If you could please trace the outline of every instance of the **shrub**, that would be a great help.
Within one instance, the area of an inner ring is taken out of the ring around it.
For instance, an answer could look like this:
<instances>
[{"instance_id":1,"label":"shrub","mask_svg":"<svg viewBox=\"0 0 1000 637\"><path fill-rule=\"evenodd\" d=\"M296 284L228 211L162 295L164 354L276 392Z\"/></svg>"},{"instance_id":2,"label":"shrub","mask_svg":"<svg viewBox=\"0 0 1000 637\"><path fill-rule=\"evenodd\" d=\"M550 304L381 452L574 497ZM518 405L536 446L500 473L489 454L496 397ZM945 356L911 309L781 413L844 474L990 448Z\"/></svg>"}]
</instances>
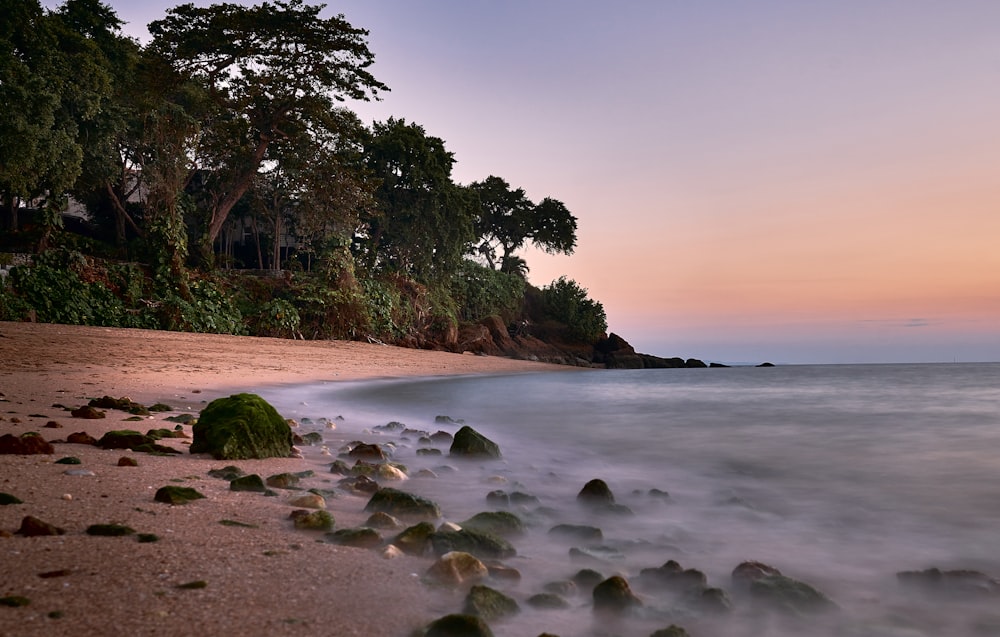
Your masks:
<instances>
[{"instance_id":1,"label":"shrub","mask_svg":"<svg viewBox=\"0 0 1000 637\"><path fill-rule=\"evenodd\" d=\"M498 315L506 322L512 322L520 312L525 297L525 280L517 275L500 271L466 260L456 273L452 281L451 294L458 308L458 317L466 321L477 321L489 316Z\"/></svg>"},{"instance_id":2,"label":"shrub","mask_svg":"<svg viewBox=\"0 0 1000 637\"><path fill-rule=\"evenodd\" d=\"M596 341L607 329L606 314L601 303L588 298L587 291L574 281L563 276L541 290L546 313L552 318L566 325L570 335L583 341L590 342Z\"/></svg>"}]
</instances>

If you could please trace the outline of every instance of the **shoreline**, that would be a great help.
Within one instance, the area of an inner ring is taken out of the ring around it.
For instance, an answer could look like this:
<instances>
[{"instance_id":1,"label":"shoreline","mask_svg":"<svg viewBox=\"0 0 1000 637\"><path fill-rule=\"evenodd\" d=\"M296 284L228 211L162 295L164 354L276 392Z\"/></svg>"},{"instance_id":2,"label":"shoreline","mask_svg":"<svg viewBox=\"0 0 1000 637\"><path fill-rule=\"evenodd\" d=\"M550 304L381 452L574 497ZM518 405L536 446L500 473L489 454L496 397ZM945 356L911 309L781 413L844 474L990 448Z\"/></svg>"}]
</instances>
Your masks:
<instances>
[{"instance_id":1,"label":"shoreline","mask_svg":"<svg viewBox=\"0 0 1000 637\"><path fill-rule=\"evenodd\" d=\"M406 635L433 619L433 595L414 575L427 567L420 558L383 559L375 552L323 543L314 532L296 531L288 518L293 491L270 497L229 491L227 482L206 476L208 470L230 464L263 476L303 470L307 461L294 458L228 462L188 454L183 439L160 441L182 451L182 455L161 456L58 442L53 455L0 455L0 492L16 495L23 503L0 507L0 598L20 595L31 602L19 608L0 607L0 635L99 635L112 631L137 635L180 635L229 632L247 635L359 634ZM35 431L51 442L82 430L97 439L107 431L174 426L161 418L181 412L197 413L208 401L237 392L308 383L542 371L570 371L570 367L501 358L446 353L340 341L307 341L94 327L0 322L0 435ZM126 397L142 404L167 403L174 411L131 423L127 412L108 410L101 421L76 418L54 404L76 407L103 396ZM364 498L344 495L327 501L338 528L362 523ZM155 489L174 483L198 489L207 499L176 507L154 502ZM158 542L140 543L133 537L94 537L84 533L89 524L121 524L160 537ZM28 514L65 529L64 535L33 537L10 536ZM138 467L116 466L122 455L138 460ZM79 457L80 466L54 463L65 456ZM177 587L198 580L208 584L194 591ZM254 527L225 526L220 520L234 520ZM66 475L77 468L95 475ZM315 481L332 483L331 478L317 474ZM54 420L61 428L45 427Z\"/></svg>"}]
</instances>

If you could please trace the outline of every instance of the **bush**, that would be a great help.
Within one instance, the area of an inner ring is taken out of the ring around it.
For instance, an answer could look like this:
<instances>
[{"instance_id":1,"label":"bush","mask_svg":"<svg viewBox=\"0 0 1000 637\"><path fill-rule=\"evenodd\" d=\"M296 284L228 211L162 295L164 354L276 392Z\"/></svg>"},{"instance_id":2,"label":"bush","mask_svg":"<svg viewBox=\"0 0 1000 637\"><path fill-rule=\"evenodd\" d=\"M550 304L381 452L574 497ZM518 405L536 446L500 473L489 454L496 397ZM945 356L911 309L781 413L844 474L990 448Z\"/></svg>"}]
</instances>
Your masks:
<instances>
[{"instance_id":1,"label":"bush","mask_svg":"<svg viewBox=\"0 0 1000 637\"><path fill-rule=\"evenodd\" d=\"M606 314L601 303L588 298L587 291L574 281L563 276L542 289L542 297L547 315L567 326L570 335L586 342L595 342L607 329Z\"/></svg>"},{"instance_id":2,"label":"bush","mask_svg":"<svg viewBox=\"0 0 1000 637\"><path fill-rule=\"evenodd\" d=\"M497 315L508 323L514 320L520 313L525 295L525 282L522 277L497 270L466 260L454 276L451 287L451 294L458 308L458 317L465 321L478 321L488 316Z\"/></svg>"}]
</instances>

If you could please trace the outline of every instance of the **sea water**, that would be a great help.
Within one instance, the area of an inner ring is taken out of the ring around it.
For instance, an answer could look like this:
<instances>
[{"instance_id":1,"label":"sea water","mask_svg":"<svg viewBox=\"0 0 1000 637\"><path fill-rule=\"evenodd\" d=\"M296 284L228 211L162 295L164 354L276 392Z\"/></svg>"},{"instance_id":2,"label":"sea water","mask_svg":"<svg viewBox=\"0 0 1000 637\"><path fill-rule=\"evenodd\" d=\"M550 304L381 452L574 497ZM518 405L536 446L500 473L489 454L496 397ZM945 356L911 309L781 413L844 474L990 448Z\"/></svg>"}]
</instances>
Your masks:
<instances>
[{"instance_id":1,"label":"sea water","mask_svg":"<svg viewBox=\"0 0 1000 637\"><path fill-rule=\"evenodd\" d=\"M594 370L510 375L336 383L287 388L264 394L284 414L299 418L343 416L337 438L396 444L395 458L413 472L428 467L438 478L415 478L396 486L437 501L448 521L459 522L491 507L485 499L491 490L520 491L538 497L538 503L513 508L529 524L527 533L513 541L519 555L505 562L523 573L520 582L491 584L519 601L522 612L514 618L490 623L496 635L645 635L676 622L694 635L1000 635L1000 597L969 594L952 597L914 593L899 586L896 572L932 568L973 569L1000 577L1000 364L745 367L626 371ZM755 612L754 603L732 587L730 573L745 560L761 561L826 593L840 609L817 618ZM551 582L570 579L581 567L626 577L644 603L640 609L614 621L593 613L590 590L567 591L568 610L534 610L524 602ZM393 420L418 430L455 432L461 424L435 422L438 415L465 422L501 446L502 460L462 462L449 457L416 455L418 440L372 430ZM636 586L639 572L671 560L706 573L709 585L729 591L734 606L730 613L699 612L672 595ZM587 481L600 477L633 515L595 514L577 504L576 495ZM555 524L587 524L603 530L601 559L573 557L568 550L595 543L567 541L547 533ZM437 614L461 611L460 599L446 598Z\"/></svg>"}]
</instances>

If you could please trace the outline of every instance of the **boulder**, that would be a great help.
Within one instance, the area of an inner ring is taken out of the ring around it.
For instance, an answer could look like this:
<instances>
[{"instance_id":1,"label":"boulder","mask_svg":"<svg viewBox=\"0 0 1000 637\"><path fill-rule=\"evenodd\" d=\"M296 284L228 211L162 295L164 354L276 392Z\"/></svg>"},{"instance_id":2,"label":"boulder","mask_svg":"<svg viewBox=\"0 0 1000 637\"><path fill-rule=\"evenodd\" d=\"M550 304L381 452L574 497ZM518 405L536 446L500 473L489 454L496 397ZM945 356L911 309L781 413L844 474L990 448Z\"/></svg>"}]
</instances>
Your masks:
<instances>
[{"instance_id":1,"label":"boulder","mask_svg":"<svg viewBox=\"0 0 1000 637\"><path fill-rule=\"evenodd\" d=\"M806 583L781 575L769 575L753 580L749 586L749 591L755 602L775 610L795 615L810 615L834 610L836 606L827 596Z\"/></svg>"},{"instance_id":2,"label":"boulder","mask_svg":"<svg viewBox=\"0 0 1000 637\"><path fill-rule=\"evenodd\" d=\"M378 489L372 496L365 507L365 511L372 512L383 512L401 518L429 518L434 519L442 517L439 506L431 500L392 488L387 487Z\"/></svg>"},{"instance_id":3,"label":"boulder","mask_svg":"<svg viewBox=\"0 0 1000 637\"><path fill-rule=\"evenodd\" d=\"M291 518L296 529L307 530L329 531L333 529L334 523L334 518L330 513L324 510L314 510L310 511L302 510L295 510L288 516Z\"/></svg>"},{"instance_id":4,"label":"boulder","mask_svg":"<svg viewBox=\"0 0 1000 637\"><path fill-rule=\"evenodd\" d=\"M392 541L400 550L409 555L422 556L428 553L431 549L430 536L435 533L434 526L430 523L425 521L409 527L400 532Z\"/></svg>"},{"instance_id":5,"label":"boulder","mask_svg":"<svg viewBox=\"0 0 1000 637\"><path fill-rule=\"evenodd\" d=\"M171 485L162 487L158 489L154 496L154 501L175 505L179 505L188 503L192 501L205 498L205 496L193 488Z\"/></svg>"},{"instance_id":6,"label":"boulder","mask_svg":"<svg viewBox=\"0 0 1000 637\"><path fill-rule=\"evenodd\" d=\"M55 450L53 446L38 434L33 432L28 432L19 436L15 436L11 434L6 434L0 437L0 454L27 455L50 454L54 454Z\"/></svg>"},{"instance_id":7,"label":"boulder","mask_svg":"<svg viewBox=\"0 0 1000 637\"><path fill-rule=\"evenodd\" d=\"M671 560L660 567L641 569L639 577L640 583L651 588L670 590L677 592L684 592L694 590L700 593L707 588L707 576L702 572L696 569L684 569L677 561Z\"/></svg>"},{"instance_id":8,"label":"boulder","mask_svg":"<svg viewBox=\"0 0 1000 637\"><path fill-rule=\"evenodd\" d=\"M463 613L475 615L487 620L500 619L517 614L520 610L516 601L503 593L487 586L481 585L473 585L465 599Z\"/></svg>"},{"instance_id":9,"label":"boulder","mask_svg":"<svg viewBox=\"0 0 1000 637\"><path fill-rule=\"evenodd\" d=\"M326 501L321 495L310 493L292 499L289 503L290 505L295 507L321 510L326 508Z\"/></svg>"},{"instance_id":10,"label":"boulder","mask_svg":"<svg viewBox=\"0 0 1000 637\"><path fill-rule=\"evenodd\" d=\"M735 567L731 575L732 583L734 587L741 589L747 589L752 582L763 577L782 575L778 569L766 564L755 561L745 561Z\"/></svg>"},{"instance_id":11,"label":"boulder","mask_svg":"<svg viewBox=\"0 0 1000 637\"><path fill-rule=\"evenodd\" d=\"M473 615L457 614L452 614L440 618L432 622L423 630L422 637L493 637L493 634L486 622L481 618Z\"/></svg>"},{"instance_id":12,"label":"boulder","mask_svg":"<svg viewBox=\"0 0 1000 637\"><path fill-rule=\"evenodd\" d=\"M426 580L432 583L448 585L458 585L479 581L488 576L488 569L483 562L469 553L458 551L454 551L443 555L430 566L425 576Z\"/></svg>"},{"instance_id":13,"label":"boulder","mask_svg":"<svg viewBox=\"0 0 1000 637\"><path fill-rule=\"evenodd\" d=\"M592 595L595 611L622 612L634 607L641 606L642 602L632 591L627 581L623 577L615 575L605 580L594 587Z\"/></svg>"},{"instance_id":14,"label":"boulder","mask_svg":"<svg viewBox=\"0 0 1000 637\"><path fill-rule=\"evenodd\" d=\"M104 434L96 445L104 449L128 449L133 450L144 445L150 445L155 444L156 439L148 435L132 430L114 430Z\"/></svg>"},{"instance_id":15,"label":"boulder","mask_svg":"<svg viewBox=\"0 0 1000 637\"><path fill-rule=\"evenodd\" d=\"M599 507L614 504L615 499L613 494L606 482L600 479L594 479L585 484L577 496L577 501L590 506L597 506Z\"/></svg>"},{"instance_id":16,"label":"boulder","mask_svg":"<svg viewBox=\"0 0 1000 637\"><path fill-rule=\"evenodd\" d=\"M369 518L365 521L364 526L372 528L389 530L402 528L399 520L384 512L376 512L369 516Z\"/></svg>"},{"instance_id":17,"label":"boulder","mask_svg":"<svg viewBox=\"0 0 1000 637\"><path fill-rule=\"evenodd\" d=\"M106 417L106 413L91 406L87 405L73 410L70 412L73 417L85 419L102 419Z\"/></svg>"},{"instance_id":18,"label":"boulder","mask_svg":"<svg viewBox=\"0 0 1000 637\"><path fill-rule=\"evenodd\" d=\"M516 555L516 551L512 545L504 539L492 534L470 529L462 529L457 531L438 531L431 535L430 539L434 552L439 555L454 551L460 551L469 553L484 559L506 559Z\"/></svg>"},{"instance_id":19,"label":"boulder","mask_svg":"<svg viewBox=\"0 0 1000 637\"><path fill-rule=\"evenodd\" d=\"M254 394L242 393L212 401L201 413L193 429L194 438L190 448L191 453L208 453L217 459L254 459L276 457L288 457L292 451L292 432L287 423L268 402Z\"/></svg>"},{"instance_id":20,"label":"boulder","mask_svg":"<svg viewBox=\"0 0 1000 637\"><path fill-rule=\"evenodd\" d=\"M480 512L458 525L463 528L490 533L504 537L519 535L525 531L524 522L516 515L509 512L502 511L500 512Z\"/></svg>"},{"instance_id":21,"label":"boulder","mask_svg":"<svg viewBox=\"0 0 1000 637\"><path fill-rule=\"evenodd\" d=\"M281 473L272 475L266 478L265 482L267 486L274 488L287 489L295 489L300 481L300 477L291 473Z\"/></svg>"},{"instance_id":22,"label":"boulder","mask_svg":"<svg viewBox=\"0 0 1000 637\"><path fill-rule=\"evenodd\" d=\"M348 453L347 456L354 459L370 460L379 462L387 460L387 456L381 447L377 444L359 443L354 445Z\"/></svg>"},{"instance_id":23,"label":"boulder","mask_svg":"<svg viewBox=\"0 0 1000 637\"><path fill-rule=\"evenodd\" d=\"M261 476L257 474L249 474L240 476L230 480L230 490L235 491L244 491L266 493L268 490Z\"/></svg>"},{"instance_id":24,"label":"boulder","mask_svg":"<svg viewBox=\"0 0 1000 637\"><path fill-rule=\"evenodd\" d=\"M501 453L498 445L467 425L461 428L455 435L449 451L452 456L491 458L501 458Z\"/></svg>"}]
</instances>

